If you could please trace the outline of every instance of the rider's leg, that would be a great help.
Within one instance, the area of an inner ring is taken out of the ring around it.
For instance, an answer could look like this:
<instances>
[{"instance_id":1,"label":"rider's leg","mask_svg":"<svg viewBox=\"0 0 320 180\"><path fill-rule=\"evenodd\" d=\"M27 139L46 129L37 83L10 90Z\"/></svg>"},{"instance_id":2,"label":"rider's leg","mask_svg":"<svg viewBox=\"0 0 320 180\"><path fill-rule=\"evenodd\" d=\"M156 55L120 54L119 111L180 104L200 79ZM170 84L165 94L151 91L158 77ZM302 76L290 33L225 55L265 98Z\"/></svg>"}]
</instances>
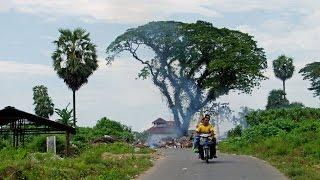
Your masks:
<instances>
[{"instance_id":1,"label":"rider's leg","mask_svg":"<svg viewBox=\"0 0 320 180\"><path fill-rule=\"evenodd\" d=\"M200 141L200 137L199 136L195 136L194 139L193 150L196 154L199 150L198 149Z\"/></svg>"},{"instance_id":2,"label":"rider's leg","mask_svg":"<svg viewBox=\"0 0 320 180\"><path fill-rule=\"evenodd\" d=\"M216 158L217 158L216 153L216 138L214 138L212 139L213 143L213 148L212 146L213 150L213 155L214 153L213 157Z\"/></svg>"}]
</instances>

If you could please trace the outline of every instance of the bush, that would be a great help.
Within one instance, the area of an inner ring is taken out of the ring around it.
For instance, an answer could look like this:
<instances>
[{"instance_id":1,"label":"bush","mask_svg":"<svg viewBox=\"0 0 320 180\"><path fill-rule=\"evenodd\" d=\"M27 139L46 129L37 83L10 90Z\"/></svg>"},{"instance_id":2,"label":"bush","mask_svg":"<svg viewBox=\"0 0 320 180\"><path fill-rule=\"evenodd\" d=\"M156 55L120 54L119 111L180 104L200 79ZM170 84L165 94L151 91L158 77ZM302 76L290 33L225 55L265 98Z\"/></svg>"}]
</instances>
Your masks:
<instances>
[{"instance_id":1,"label":"bush","mask_svg":"<svg viewBox=\"0 0 320 180\"><path fill-rule=\"evenodd\" d=\"M268 137L275 136L280 134L284 132L284 131L279 128L275 126L265 125L267 124L261 124L263 125L255 126L251 127L247 129L243 132L243 136L242 137L245 141L250 142L257 142Z\"/></svg>"},{"instance_id":2,"label":"bush","mask_svg":"<svg viewBox=\"0 0 320 180\"><path fill-rule=\"evenodd\" d=\"M0 150L6 147L10 147L11 145L9 140L7 139L0 139Z\"/></svg>"},{"instance_id":3,"label":"bush","mask_svg":"<svg viewBox=\"0 0 320 180\"><path fill-rule=\"evenodd\" d=\"M28 144L27 142L27 149L28 149L35 152L46 152L47 148L46 141L47 136L45 135L37 135L39 136L34 136ZM65 136L61 135L56 136L56 148L57 154L64 154L66 147L66 141Z\"/></svg>"},{"instance_id":4,"label":"bush","mask_svg":"<svg viewBox=\"0 0 320 180\"><path fill-rule=\"evenodd\" d=\"M106 135L109 135L117 137L128 142L130 142L134 140L134 136L132 132L131 128L128 127L116 121L111 120L104 117L97 122L96 126L93 127L94 136L99 137Z\"/></svg>"},{"instance_id":5,"label":"bush","mask_svg":"<svg viewBox=\"0 0 320 180\"><path fill-rule=\"evenodd\" d=\"M130 142L134 141L134 134L129 127L126 126L120 123L121 122L114 121L104 117L104 118L100 119L97 123L93 128L87 127L77 127L76 132L76 133L73 138L73 144L75 144L79 149L83 150L88 148L88 146L89 142L96 138L102 137L106 135L109 135L117 138L123 141Z\"/></svg>"},{"instance_id":6,"label":"bush","mask_svg":"<svg viewBox=\"0 0 320 180\"><path fill-rule=\"evenodd\" d=\"M241 126L239 125L236 126L236 127L228 131L227 135L229 136L227 137L240 137L242 135L242 131L243 131Z\"/></svg>"},{"instance_id":7,"label":"bush","mask_svg":"<svg viewBox=\"0 0 320 180\"><path fill-rule=\"evenodd\" d=\"M318 164L320 164L320 110L312 108L286 108L288 109L267 110L263 111L261 110L250 113L247 117L248 123L250 124L249 128L243 130L239 137L239 133L235 133L235 129L231 130L229 137L218 145L221 151L242 154L250 154L269 161L292 179L319 179L320 175Z\"/></svg>"},{"instance_id":8,"label":"bush","mask_svg":"<svg viewBox=\"0 0 320 180\"><path fill-rule=\"evenodd\" d=\"M317 122L320 118L320 111L319 109L311 108L286 108L288 109L266 110L265 111L261 110L254 111L245 116L247 117L247 121L250 126L258 125L262 123L266 123L274 121L280 121L286 119L288 119L295 122L299 122L307 120L317 120Z\"/></svg>"}]
</instances>

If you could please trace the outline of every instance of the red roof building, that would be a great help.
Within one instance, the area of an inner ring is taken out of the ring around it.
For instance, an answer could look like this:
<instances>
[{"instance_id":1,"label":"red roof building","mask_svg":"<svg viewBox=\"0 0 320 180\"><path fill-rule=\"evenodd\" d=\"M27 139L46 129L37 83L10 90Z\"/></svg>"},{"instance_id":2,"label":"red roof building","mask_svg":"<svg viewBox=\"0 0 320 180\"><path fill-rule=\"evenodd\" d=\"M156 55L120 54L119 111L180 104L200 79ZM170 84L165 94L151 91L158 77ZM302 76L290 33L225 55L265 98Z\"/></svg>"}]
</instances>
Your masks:
<instances>
[{"instance_id":1,"label":"red roof building","mask_svg":"<svg viewBox=\"0 0 320 180\"><path fill-rule=\"evenodd\" d=\"M151 147L157 144L163 139L172 138L176 138L177 136L177 132L176 127L174 121L167 121L161 118L159 118L152 122L153 126L146 131L149 132L150 135L147 141Z\"/></svg>"}]
</instances>

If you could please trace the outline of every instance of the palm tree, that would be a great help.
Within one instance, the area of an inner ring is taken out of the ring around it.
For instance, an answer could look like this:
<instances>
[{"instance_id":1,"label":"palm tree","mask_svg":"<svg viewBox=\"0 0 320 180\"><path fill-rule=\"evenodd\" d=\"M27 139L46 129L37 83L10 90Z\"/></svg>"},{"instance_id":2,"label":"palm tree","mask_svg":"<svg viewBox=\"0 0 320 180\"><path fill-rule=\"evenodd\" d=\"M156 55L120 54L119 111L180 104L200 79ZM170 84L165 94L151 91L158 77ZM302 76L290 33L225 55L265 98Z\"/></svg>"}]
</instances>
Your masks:
<instances>
[{"instance_id":1,"label":"palm tree","mask_svg":"<svg viewBox=\"0 0 320 180\"><path fill-rule=\"evenodd\" d=\"M73 94L73 125L76 126L76 100L75 95L76 91L80 89L80 87L88 82L88 78L98 67L96 51L96 47L91 41L89 35L84 29L78 28L73 31L66 29L59 29L60 34L59 39L53 42L56 46L56 50L54 52L52 56L54 69L57 73L60 78L64 80L68 87L72 90Z\"/></svg>"},{"instance_id":2,"label":"palm tree","mask_svg":"<svg viewBox=\"0 0 320 180\"><path fill-rule=\"evenodd\" d=\"M286 98L285 81L290 78L292 77L294 70L293 59L285 56L286 55L282 55L273 61L273 69L276 77L283 81L283 86L284 98Z\"/></svg>"}]
</instances>

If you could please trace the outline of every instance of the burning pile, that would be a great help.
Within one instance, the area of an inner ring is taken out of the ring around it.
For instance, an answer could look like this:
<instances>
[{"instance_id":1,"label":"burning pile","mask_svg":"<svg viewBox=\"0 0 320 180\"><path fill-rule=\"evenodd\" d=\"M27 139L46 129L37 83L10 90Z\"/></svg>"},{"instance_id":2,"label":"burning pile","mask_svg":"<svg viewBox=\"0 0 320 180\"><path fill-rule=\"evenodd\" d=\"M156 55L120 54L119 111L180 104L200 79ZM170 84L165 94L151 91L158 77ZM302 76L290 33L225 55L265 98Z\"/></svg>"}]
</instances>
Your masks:
<instances>
[{"instance_id":1,"label":"burning pile","mask_svg":"<svg viewBox=\"0 0 320 180\"><path fill-rule=\"evenodd\" d=\"M193 144L193 140L187 137L184 136L180 138L164 138L157 143L152 145L153 148L191 148Z\"/></svg>"}]
</instances>

